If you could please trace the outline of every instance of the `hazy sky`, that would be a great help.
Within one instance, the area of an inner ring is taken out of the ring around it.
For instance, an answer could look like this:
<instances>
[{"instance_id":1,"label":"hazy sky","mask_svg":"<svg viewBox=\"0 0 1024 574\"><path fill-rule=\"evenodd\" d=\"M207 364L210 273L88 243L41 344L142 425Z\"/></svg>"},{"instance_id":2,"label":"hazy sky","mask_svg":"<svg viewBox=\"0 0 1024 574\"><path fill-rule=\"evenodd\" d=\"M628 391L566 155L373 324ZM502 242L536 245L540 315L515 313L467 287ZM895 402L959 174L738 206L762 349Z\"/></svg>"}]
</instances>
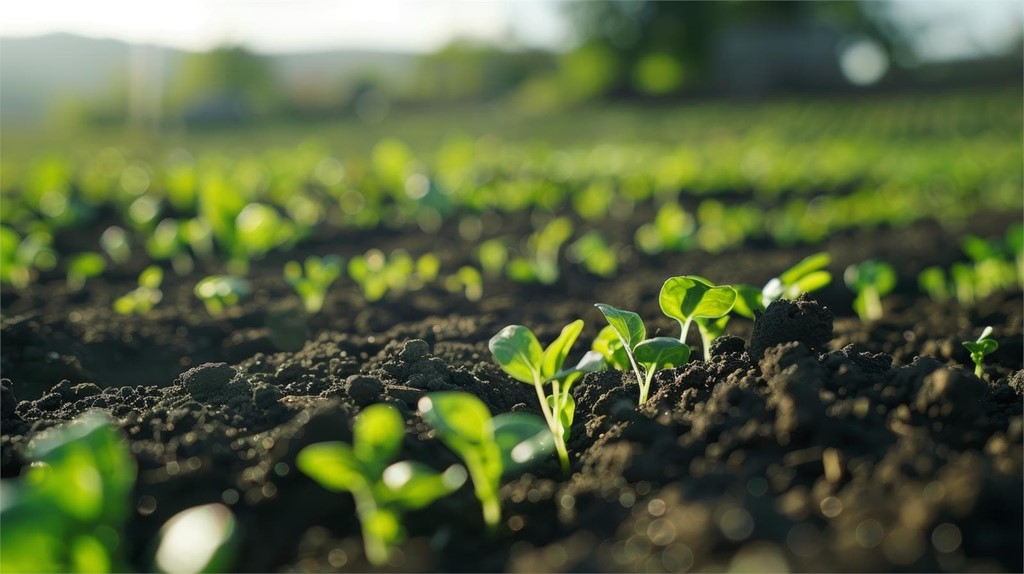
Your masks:
<instances>
[{"instance_id":1,"label":"hazy sky","mask_svg":"<svg viewBox=\"0 0 1024 574\"><path fill-rule=\"evenodd\" d=\"M515 2L430 0L176 0L172 2L149 0L14 0L0 9L0 34L12 36L34 35L55 32L69 32L89 36L158 44L197 50L228 42L238 42L257 50L268 52L295 51L335 48L358 48L374 50L428 51L442 46L454 37L474 37L492 40L507 38L511 33L523 43L555 47L564 41L567 31L559 12L558 3L550 0L519 0Z\"/></svg>"},{"instance_id":2,"label":"hazy sky","mask_svg":"<svg viewBox=\"0 0 1024 574\"><path fill-rule=\"evenodd\" d=\"M515 38L524 44L557 48L566 46L571 39L560 6L566 0L115 0L9 0L0 11L0 35L20 36L62 32L201 50L232 41L266 53L338 48L422 52L439 48L455 37L471 37L499 41ZM898 15L919 33L914 44L925 52L925 59L948 59L1011 47L1024 25L1024 3L1019 0L936 0L880 1L875 6Z\"/></svg>"}]
</instances>

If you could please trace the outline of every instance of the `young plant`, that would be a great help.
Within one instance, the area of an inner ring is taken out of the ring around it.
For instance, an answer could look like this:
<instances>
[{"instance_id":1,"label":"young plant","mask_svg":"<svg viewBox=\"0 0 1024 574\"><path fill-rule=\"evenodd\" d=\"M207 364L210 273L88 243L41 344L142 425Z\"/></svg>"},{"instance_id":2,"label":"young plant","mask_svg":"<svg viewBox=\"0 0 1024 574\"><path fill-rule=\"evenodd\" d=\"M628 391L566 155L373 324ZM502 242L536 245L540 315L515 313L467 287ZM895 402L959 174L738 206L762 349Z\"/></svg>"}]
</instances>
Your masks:
<instances>
[{"instance_id":1,"label":"young plant","mask_svg":"<svg viewBox=\"0 0 1024 574\"><path fill-rule=\"evenodd\" d=\"M73 292L79 291L83 289L88 279L101 275L106 268L106 262L100 254L93 252L86 252L74 256L69 263L67 269L67 285L69 290Z\"/></svg>"},{"instance_id":2,"label":"young plant","mask_svg":"<svg viewBox=\"0 0 1024 574\"><path fill-rule=\"evenodd\" d=\"M424 419L434 427L439 438L464 461L473 483L475 495L481 503L484 522L493 533L501 521L501 508L498 494L501 477L522 469L548 455L553 447L552 436L544 421L528 413L505 413L492 417L490 411L480 399L468 393L456 391L431 393L421 398L418 407Z\"/></svg>"},{"instance_id":3,"label":"young plant","mask_svg":"<svg viewBox=\"0 0 1024 574\"><path fill-rule=\"evenodd\" d=\"M309 445L298 452L296 466L327 490L352 493L362 529L367 560L380 567L388 562L392 547L403 539L405 534L401 521L402 511L422 508L458 489L465 482L466 474L462 466L454 465L440 473L420 463L411 461L392 462L400 451L405 432L404 421L396 409L380 402L365 408L354 421L352 445L340 442L326 442Z\"/></svg>"},{"instance_id":4,"label":"young plant","mask_svg":"<svg viewBox=\"0 0 1024 574\"><path fill-rule=\"evenodd\" d=\"M570 391L572 384L586 372L596 371L604 367L603 359L596 353L589 352L573 367L563 370L563 363L583 328L583 320L576 320L563 328L560 335L544 350L533 332L525 326L510 324L489 340L489 348L495 360L504 371L517 380L534 386L543 416L554 438L555 446L564 473L569 473L569 459L566 445L575 411L575 403ZM544 386L551 382L551 395L546 394Z\"/></svg>"},{"instance_id":5,"label":"young plant","mask_svg":"<svg viewBox=\"0 0 1024 574\"><path fill-rule=\"evenodd\" d=\"M962 344L971 352L971 358L975 365L975 375L980 378L983 374L983 361L984 357L994 352L998 349L998 343L990 337L992 330L991 325L984 328L978 339L974 341L963 341Z\"/></svg>"},{"instance_id":6,"label":"young plant","mask_svg":"<svg viewBox=\"0 0 1024 574\"><path fill-rule=\"evenodd\" d=\"M201 300L209 313L215 317L221 317L227 309L235 306L245 297L251 293L251 284L245 278L225 275L215 275L206 277L197 283L194 289L195 296Z\"/></svg>"},{"instance_id":7,"label":"young plant","mask_svg":"<svg viewBox=\"0 0 1024 574\"><path fill-rule=\"evenodd\" d=\"M659 297L659 304L664 314L677 320L681 327L680 341L685 343L690 325L696 323L701 337L705 362L709 360L711 343L723 332L728 319L727 315L736 304L737 292L733 287L727 285L717 286L698 276L680 276L669 278L663 285Z\"/></svg>"},{"instance_id":8,"label":"young plant","mask_svg":"<svg viewBox=\"0 0 1024 574\"><path fill-rule=\"evenodd\" d=\"M892 291L896 285L896 274L891 265L882 261L868 260L861 263L848 266L844 273L845 284L857 294L854 303L854 310L863 321L874 321L880 319L883 315L883 310L881 298Z\"/></svg>"},{"instance_id":9,"label":"young plant","mask_svg":"<svg viewBox=\"0 0 1024 574\"><path fill-rule=\"evenodd\" d=\"M113 308L117 313L125 315L148 313L152 308L162 300L162 292L160 288L163 278L163 271L159 266L151 265L141 272L138 279L138 287L114 301Z\"/></svg>"},{"instance_id":10,"label":"young plant","mask_svg":"<svg viewBox=\"0 0 1024 574\"><path fill-rule=\"evenodd\" d=\"M336 255L329 255L323 258L313 256L307 257L303 265L296 261L290 261L285 264L284 271L284 276L287 283L292 286L302 299L306 312L312 315L321 311L325 302L326 294L329 288L340 275L342 270L342 259Z\"/></svg>"},{"instance_id":11,"label":"young plant","mask_svg":"<svg viewBox=\"0 0 1024 574\"><path fill-rule=\"evenodd\" d=\"M623 363L627 362L632 369L640 388L639 405L646 404L654 375L658 370L683 365L688 361L691 353L690 348L680 340L669 337L646 338L646 329L639 315L633 312L621 310L606 304L596 304L608 322L612 333L618 341L618 345L613 341L607 329L602 331L595 343L595 347L609 365L624 370Z\"/></svg>"},{"instance_id":12,"label":"young plant","mask_svg":"<svg viewBox=\"0 0 1024 574\"><path fill-rule=\"evenodd\" d=\"M21 479L0 482L4 502L0 510L0 569L4 572L112 572L130 570L125 560L123 526L133 513L131 494L136 478L136 466L127 443L113 420L99 411L90 411L69 424L42 432L29 443L27 457L35 462L27 466Z\"/></svg>"},{"instance_id":13,"label":"young plant","mask_svg":"<svg viewBox=\"0 0 1024 574\"><path fill-rule=\"evenodd\" d=\"M769 280L761 290L762 304L766 308L771 302L781 299L797 299L802 293L816 291L828 285L832 279L831 273L825 269L831 262L831 256L826 252L818 252L803 259L776 277Z\"/></svg>"}]
</instances>

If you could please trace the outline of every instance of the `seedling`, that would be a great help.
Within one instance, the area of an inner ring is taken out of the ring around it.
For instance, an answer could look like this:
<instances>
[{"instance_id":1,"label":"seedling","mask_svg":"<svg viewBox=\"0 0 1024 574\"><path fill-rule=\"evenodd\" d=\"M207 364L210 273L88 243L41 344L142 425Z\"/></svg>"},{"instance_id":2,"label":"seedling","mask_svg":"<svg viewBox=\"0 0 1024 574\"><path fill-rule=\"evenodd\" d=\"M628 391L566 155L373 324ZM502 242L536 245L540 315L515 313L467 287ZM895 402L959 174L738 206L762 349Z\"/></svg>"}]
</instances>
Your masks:
<instances>
[{"instance_id":1,"label":"seedling","mask_svg":"<svg viewBox=\"0 0 1024 574\"><path fill-rule=\"evenodd\" d=\"M113 308L117 313L125 315L148 313L152 308L162 300L162 292L160 288L163 278L163 271L159 266L151 265L141 272L138 279L138 287L114 301Z\"/></svg>"},{"instance_id":2,"label":"seedling","mask_svg":"<svg viewBox=\"0 0 1024 574\"><path fill-rule=\"evenodd\" d=\"M244 278L225 275L216 275L206 277L197 283L194 289L195 296L201 300L209 313L215 317L221 317L226 310L237 305L243 298L248 296L252 291L250 282Z\"/></svg>"},{"instance_id":3,"label":"seedling","mask_svg":"<svg viewBox=\"0 0 1024 574\"><path fill-rule=\"evenodd\" d=\"M327 490L352 493L362 529L366 556L371 563L378 566L386 564L391 556L391 549L405 537L400 517L404 511L422 508L458 489L465 482L466 472L461 466L453 465L441 474L421 463L410 461L392 462L400 451L405 432L404 421L396 409L380 402L365 408L354 421L352 445L340 442L326 442L309 445L299 452L296 459L297 467Z\"/></svg>"},{"instance_id":4,"label":"seedling","mask_svg":"<svg viewBox=\"0 0 1024 574\"><path fill-rule=\"evenodd\" d=\"M963 341L962 344L971 352L971 359L975 365L975 375L980 378L983 374L983 361L984 357L994 352L998 349L998 343L990 337L992 330L992 326L987 326L983 330L978 339L974 341Z\"/></svg>"},{"instance_id":5,"label":"seedling","mask_svg":"<svg viewBox=\"0 0 1024 574\"><path fill-rule=\"evenodd\" d=\"M92 411L64 426L46 431L29 444L28 458L37 461L27 467L22 478L1 483L3 503L0 513L0 570L7 572L109 572L129 569L124 560L122 528L131 513L130 496L136 477L136 467L126 441L108 416L98 411Z\"/></svg>"},{"instance_id":6,"label":"seedling","mask_svg":"<svg viewBox=\"0 0 1024 574\"><path fill-rule=\"evenodd\" d=\"M304 265L296 261L288 261L284 268L284 276L287 283L292 286L302 299L306 312L312 315L318 313L322 310L328 289L340 275L342 270L342 259L336 255L329 255L323 258L312 256L306 258Z\"/></svg>"},{"instance_id":7,"label":"seedling","mask_svg":"<svg viewBox=\"0 0 1024 574\"><path fill-rule=\"evenodd\" d=\"M486 405L475 396L464 392L449 391L431 393L420 399L418 406L423 418L434 427L439 438L464 461L473 483L475 495L481 503L484 522L493 533L501 521L501 508L498 493L501 477L531 465L550 453L554 442L550 431L539 417L525 413L505 413L492 417Z\"/></svg>"},{"instance_id":8,"label":"seedling","mask_svg":"<svg viewBox=\"0 0 1024 574\"><path fill-rule=\"evenodd\" d=\"M87 252L76 255L72 258L68 265L67 272L67 285L69 290L73 292L80 291L85 285L88 279L101 275L106 268L106 262L100 254L93 252Z\"/></svg>"},{"instance_id":9,"label":"seedling","mask_svg":"<svg viewBox=\"0 0 1024 574\"><path fill-rule=\"evenodd\" d=\"M646 338L646 329L639 315L633 312L621 310L609 305L599 303L595 305L601 311L618 341L618 347L613 343L605 330L598 337L600 344L595 341L595 347L601 347L599 351L610 365L621 368L623 354L631 367L640 388L639 405L644 405L648 399L650 388L654 375L658 370L683 365L689 360L691 350L686 344L679 340L669 337Z\"/></svg>"},{"instance_id":10,"label":"seedling","mask_svg":"<svg viewBox=\"0 0 1024 574\"><path fill-rule=\"evenodd\" d=\"M874 260L867 260L860 264L850 265L845 271L844 276L845 284L857 294L854 303L854 310L863 321L874 321L880 319L883 315L883 310L881 298L892 291L896 284L896 275L892 266L885 262Z\"/></svg>"},{"instance_id":11,"label":"seedling","mask_svg":"<svg viewBox=\"0 0 1024 574\"><path fill-rule=\"evenodd\" d=\"M765 308L772 302L779 299L797 299L802 293L816 291L828 285L832 279L831 274L825 269L831 262L831 256L825 252L819 252L806 257L776 277L768 281L761 291L762 297L762 304Z\"/></svg>"},{"instance_id":12,"label":"seedling","mask_svg":"<svg viewBox=\"0 0 1024 574\"><path fill-rule=\"evenodd\" d=\"M681 327L680 341L685 343L690 325L696 323L703 345L704 361L710 360L710 345L723 331L728 320L727 316L736 304L737 292L733 287L727 285L717 286L698 276L679 276L670 278L664 283L659 296L659 304L664 314L677 320Z\"/></svg>"},{"instance_id":13,"label":"seedling","mask_svg":"<svg viewBox=\"0 0 1024 574\"><path fill-rule=\"evenodd\" d=\"M560 335L544 350L533 332L525 326L510 324L489 340L489 347L496 362L508 374L517 380L534 386L543 416L552 434L563 472L569 474L569 458L565 442L568 438L575 411L575 402L569 391L572 385L583 373L599 370L604 367L603 359L596 353L588 352L576 366L563 370L563 363L583 328L583 320L576 320L563 328ZM544 386L550 382L551 394L547 396Z\"/></svg>"},{"instance_id":14,"label":"seedling","mask_svg":"<svg viewBox=\"0 0 1024 574\"><path fill-rule=\"evenodd\" d=\"M472 301L478 301L482 298L483 292L483 280L479 271L475 268L471 266L463 266L458 269L456 273L446 277L444 282L447 290L451 292L457 292L462 291L467 300Z\"/></svg>"},{"instance_id":15,"label":"seedling","mask_svg":"<svg viewBox=\"0 0 1024 574\"><path fill-rule=\"evenodd\" d=\"M595 275L606 278L615 276L618 269L618 257L614 249L608 246L603 237L598 232L589 232L569 246L568 253L568 258L575 263L582 264L587 271Z\"/></svg>"}]
</instances>

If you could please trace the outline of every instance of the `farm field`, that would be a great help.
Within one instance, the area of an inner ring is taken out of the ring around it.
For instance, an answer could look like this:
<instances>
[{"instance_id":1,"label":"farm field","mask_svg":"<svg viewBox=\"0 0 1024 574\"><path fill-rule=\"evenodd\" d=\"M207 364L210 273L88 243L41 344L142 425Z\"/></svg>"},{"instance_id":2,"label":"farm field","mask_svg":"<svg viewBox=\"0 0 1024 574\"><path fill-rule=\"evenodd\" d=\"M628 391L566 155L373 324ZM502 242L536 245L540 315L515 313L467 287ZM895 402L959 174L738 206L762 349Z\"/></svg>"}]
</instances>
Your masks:
<instances>
[{"instance_id":1,"label":"farm field","mask_svg":"<svg viewBox=\"0 0 1024 574\"><path fill-rule=\"evenodd\" d=\"M5 136L0 160L0 470L5 481L2 561L6 571L135 570L170 567L164 561L177 543L170 519L192 507L204 506L213 571L1020 571L1024 569L1024 113L1019 92L949 93L582 109L557 116L504 116L490 109L435 114L395 112L381 123L280 124L272 127L176 132L161 138L100 131L74 138ZM558 433L521 441L536 451L521 461L513 448L497 491L500 518L489 526L479 475L470 472L442 488L430 480L467 460L445 433L474 418L455 408L456 422L439 422L443 396L431 393L469 392L497 418L508 413L554 416ZM543 403L519 359L497 362L489 343L505 326L524 325L546 346L578 318L584 321L555 367L536 370L555 380L563 364L580 366L548 388L557 397ZM359 459L375 487L372 497L397 496L370 522L365 500L325 469L344 457L326 453L316 464L302 462L310 444L343 441L359 452L395 452L387 461ZM671 276L730 286L717 312L676 301L676 315L667 314L663 286ZM424 489L401 499L381 469L395 460L415 461ZM679 339L681 322L694 327L672 351L646 363L631 347L645 337ZM646 334L617 336L596 303L638 313ZM397 431L359 451L381 402L402 418ZM650 379L649 397L642 401L639 378ZM975 356L963 343L977 341L986 352ZM785 274L804 259L807 272Z\"/></svg>"}]
</instances>

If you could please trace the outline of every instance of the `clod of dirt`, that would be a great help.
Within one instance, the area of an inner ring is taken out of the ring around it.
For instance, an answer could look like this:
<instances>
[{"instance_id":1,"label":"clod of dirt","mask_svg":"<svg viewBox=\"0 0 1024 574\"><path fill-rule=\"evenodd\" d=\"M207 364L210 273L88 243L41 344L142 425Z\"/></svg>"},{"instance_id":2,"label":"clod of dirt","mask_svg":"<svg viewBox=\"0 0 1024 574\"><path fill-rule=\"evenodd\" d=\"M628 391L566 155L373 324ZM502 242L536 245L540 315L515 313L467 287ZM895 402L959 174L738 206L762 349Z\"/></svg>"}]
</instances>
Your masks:
<instances>
[{"instance_id":1,"label":"clod of dirt","mask_svg":"<svg viewBox=\"0 0 1024 574\"><path fill-rule=\"evenodd\" d=\"M943 368L935 371L925 377L916 397L916 406L919 412L926 414L932 418L973 420L985 415L985 401L986 385L981 380L958 369Z\"/></svg>"},{"instance_id":2,"label":"clod of dirt","mask_svg":"<svg viewBox=\"0 0 1024 574\"><path fill-rule=\"evenodd\" d=\"M729 335L723 335L714 340L711 344L710 349L710 355L713 357L729 354L740 354L744 352L745 348L745 341L740 337Z\"/></svg>"},{"instance_id":3,"label":"clod of dirt","mask_svg":"<svg viewBox=\"0 0 1024 574\"><path fill-rule=\"evenodd\" d=\"M176 383L180 384L192 397L198 400L213 403L224 403L241 391L249 389L246 385L232 385L238 371L225 363L206 363L188 370L180 375Z\"/></svg>"},{"instance_id":4,"label":"clod of dirt","mask_svg":"<svg viewBox=\"0 0 1024 574\"><path fill-rule=\"evenodd\" d=\"M748 353L754 362L761 361L766 350L780 344L796 341L803 343L812 352L822 349L832 340L834 315L829 309L810 299L805 294L794 300L781 299L771 303L762 315L755 320Z\"/></svg>"},{"instance_id":5,"label":"clod of dirt","mask_svg":"<svg viewBox=\"0 0 1024 574\"><path fill-rule=\"evenodd\" d=\"M1008 381L1009 387L1015 391L1018 396L1024 395L1024 370L1016 370L1010 377Z\"/></svg>"},{"instance_id":6,"label":"clod of dirt","mask_svg":"<svg viewBox=\"0 0 1024 574\"><path fill-rule=\"evenodd\" d=\"M777 438L781 444L788 444L793 437L808 438L825 415L825 409L819 397L825 370L811 352L802 342L793 341L768 349L760 363L761 370L771 392L769 402L775 407L776 413L775 429Z\"/></svg>"},{"instance_id":7,"label":"clod of dirt","mask_svg":"<svg viewBox=\"0 0 1024 574\"><path fill-rule=\"evenodd\" d=\"M384 384L376 377L364 375L352 375L345 380L344 387L345 391L352 400L359 406L366 406L375 402L379 402L382 398L384 393Z\"/></svg>"}]
</instances>

